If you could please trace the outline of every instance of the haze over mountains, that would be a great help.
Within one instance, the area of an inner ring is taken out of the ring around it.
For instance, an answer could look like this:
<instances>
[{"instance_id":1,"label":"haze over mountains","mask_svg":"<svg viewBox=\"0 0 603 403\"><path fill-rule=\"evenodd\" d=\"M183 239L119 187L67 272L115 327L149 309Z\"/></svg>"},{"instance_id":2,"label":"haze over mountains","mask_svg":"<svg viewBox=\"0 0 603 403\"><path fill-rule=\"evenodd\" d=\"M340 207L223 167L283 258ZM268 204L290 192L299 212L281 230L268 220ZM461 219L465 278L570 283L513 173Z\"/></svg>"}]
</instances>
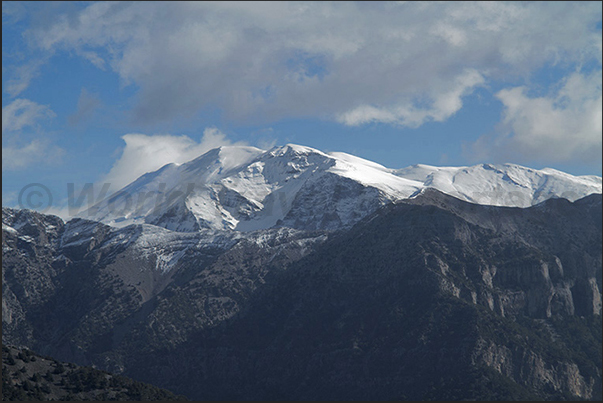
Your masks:
<instances>
[{"instance_id":1,"label":"haze over mountains","mask_svg":"<svg viewBox=\"0 0 603 403\"><path fill-rule=\"evenodd\" d=\"M140 223L152 224L176 231L195 231L203 228L225 230L250 231L278 226L282 226L305 230L332 230L349 227L368 214L388 203L413 197L426 188L434 188L463 200L486 205L520 207L527 207L555 197L561 197L573 201L592 193L602 193L601 178L596 176L574 176L552 169L535 170L511 164L494 165L484 164L468 167L436 167L425 165L416 165L401 169L390 169L376 163L340 152L326 153L307 147L290 144L265 151L253 147L231 146L214 149L185 164L169 164L156 171L145 174L115 194L82 213L81 217L119 226Z\"/></svg>"}]
</instances>

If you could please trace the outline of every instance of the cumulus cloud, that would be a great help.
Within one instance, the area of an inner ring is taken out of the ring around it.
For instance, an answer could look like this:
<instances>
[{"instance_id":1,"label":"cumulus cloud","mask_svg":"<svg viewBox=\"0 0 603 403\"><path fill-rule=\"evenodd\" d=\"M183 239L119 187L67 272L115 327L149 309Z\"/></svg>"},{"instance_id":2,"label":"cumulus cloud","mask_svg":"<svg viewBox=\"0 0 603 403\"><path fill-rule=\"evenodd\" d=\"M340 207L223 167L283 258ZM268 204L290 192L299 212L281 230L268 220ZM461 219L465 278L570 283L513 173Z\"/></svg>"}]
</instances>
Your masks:
<instances>
[{"instance_id":1,"label":"cumulus cloud","mask_svg":"<svg viewBox=\"0 0 603 403\"><path fill-rule=\"evenodd\" d=\"M484 84L485 80L481 74L474 70L468 70L455 79L450 88L430 96L428 107L417 107L410 101L391 107L387 106L382 108L366 105L358 107L339 116L338 121L347 125L356 126L373 122L390 123L415 128L430 120L438 122L444 121L461 109L462 105L462 97L471 93L475 87Z\"/></svg>"},{"instance_id":2,"label":"cumulus cloud","mask_svg":"<svg viewBox=\"0 0 603 403\"><path fill-rule=\"evenodd\" d=\"M578 160L584 162L601 162L602 136L602 70L596 70L588 74L576 72L564 79L556 92L547 96L530 96L526 87L516 87L499 91L496 96L504 105L503 118L499 134L491 138L483 137L473 145L473 150L479 152L482 157L500 153L506 156L514 155L514 159L526 161L534 160L561 161Z\"/></svg>"},{"instance_id":3,"label":"cumulus cloud","mask_svg":"<svg viewBox=\"0 0 603 403\"><path fill-rule=\"evenodd\" d=\"M130 183L145 173L154 171L169 163L183 163L191 160L214 148L229 145L243 145L243 143L233 143L226 138L225 134L214 128L206 128L200 141L196 141L187 136L161 135L129 134L122 136L125 144L122 154L110 171L101 182L110 184L113 192Z\"/></svg>"},{"instance_id":4,"label":"cumulus cloud","mask_svg":"<svg viewBox=\"0 0 603 403\"><path fill-rule=\"evenodd\" d=\"M600 60L600 47L594 46L592 29L601 18L601 2L384 2L252 2L97 2L67 15L59 14L40 26L32 27L27 34L31 44L50 53L65 50L85 58L98 67L109 67L118 74L124 85L135 84L139 90L132 116L139 122L154 122L197 113L204 108L220 108L229 119L272 121L287 117L318 117L338 120L347 124L386 122L414 127L430 120L446 120L462 106L462 99L484 81L503 80L525 76L549 63L572 63L593 59ZM473 80L463 83L470 71Z\"/></svg>"}]
</instances>

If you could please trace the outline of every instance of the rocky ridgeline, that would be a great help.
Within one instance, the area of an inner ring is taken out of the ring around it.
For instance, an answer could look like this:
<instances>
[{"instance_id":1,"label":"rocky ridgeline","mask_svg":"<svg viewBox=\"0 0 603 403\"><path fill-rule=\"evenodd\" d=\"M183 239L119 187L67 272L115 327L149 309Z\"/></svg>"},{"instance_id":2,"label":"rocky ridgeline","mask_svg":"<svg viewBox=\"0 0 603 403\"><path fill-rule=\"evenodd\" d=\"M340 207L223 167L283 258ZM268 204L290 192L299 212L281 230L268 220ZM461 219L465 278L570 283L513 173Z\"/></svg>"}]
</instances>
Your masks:
<instances>
[{"instance_id":1,"label":"rocky ridgeline","mask_svg":"<svg viewBox=\"0 0 603 403\"><path fill-rule=\"evenodd\" d=\"M61 360L97 367L160 386L195 399L483 399L600 399L601 393L601 271L602 264L601 195L592 195L573 202L555 198L529 208L480 206L431 190L379 209L343 232L311 231L282 228L245 232L206 229L193 232L177 232L147 224L116 228L82 219L64 223L57 217L3 208L3 342L24 346Z\"/></svg>"}]
</instances>

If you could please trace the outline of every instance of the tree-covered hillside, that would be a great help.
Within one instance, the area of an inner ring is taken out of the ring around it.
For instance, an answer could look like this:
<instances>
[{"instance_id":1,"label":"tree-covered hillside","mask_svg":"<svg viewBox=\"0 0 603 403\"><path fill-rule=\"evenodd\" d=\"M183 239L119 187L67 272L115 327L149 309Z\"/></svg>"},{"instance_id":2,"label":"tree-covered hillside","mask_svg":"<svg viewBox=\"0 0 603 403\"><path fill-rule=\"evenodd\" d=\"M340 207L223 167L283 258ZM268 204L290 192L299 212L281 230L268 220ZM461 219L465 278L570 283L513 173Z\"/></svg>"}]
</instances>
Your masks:
<instances>
[{"instance_id":1,"label":"tree-covered hillside","mask_svg":"<svg viewBox=\"0 0 603 403\"><path fill-rule=\"evenodd\" d=\"M63 400L87 401L91 400L108 401L106 400L125 401L187 400L168 391L121 376L115 375L88 367L80 367L73 364L66 364L48 357L44 357L36 354L27 349L22 349L3 345L2 344L2 401Z\"/></svg>"}]
</instances>

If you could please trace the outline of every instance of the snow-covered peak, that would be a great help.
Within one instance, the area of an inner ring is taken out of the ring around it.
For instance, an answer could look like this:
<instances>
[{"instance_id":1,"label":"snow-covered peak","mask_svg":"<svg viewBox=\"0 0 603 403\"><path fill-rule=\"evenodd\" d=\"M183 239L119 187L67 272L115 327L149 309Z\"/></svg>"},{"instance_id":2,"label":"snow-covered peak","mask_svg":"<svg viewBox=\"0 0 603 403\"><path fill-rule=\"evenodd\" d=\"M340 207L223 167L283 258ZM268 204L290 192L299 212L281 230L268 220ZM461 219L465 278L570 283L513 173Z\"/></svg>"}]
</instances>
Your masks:
<instances>
[{"instance_id":1,"label":"snow-covered peak","mask_svg":"<svg viewBox=\"0 0 603 403\"><path fill-rule=\"evenodd\" d=\"M493 165L483 164L466 167L438 167L420 164L397 170L348 154L339 152L326 153L313 148L292 144L265 150L252 147L232 146L216 148L186 163L180 164L169 164L154 172L145 174L116 194L102 201L83 216L114 225L145 223L180 231L196 231L203 228L226 230L250 231L278 226L285 226L300 229L337 229L351 225L383 204L413 196L426 188L434 188L466 201L492 205L526 207L553 197L564 197L572 201L592 193L601 193L601 178L593 176L576 177L553 169L536 170L512 164Z\"/></svg>"},{"instance_id":2,"label":"snow-covered peak","mask_svg":"<svg viewBox=\"0 0 603 403\"><path fill-rule=\"evenodd\" d=\"M195 159L186 163L182 164L184 170L192 172L202 173L207 170L217 169L218 171L226 173L250 162L266 151L257 148L246 146L223 146L209 151Z\"/></svg>"},{"instance_id":3,"label":"snow-covered peak","mask_svg":"<svg viewBox=\"0 0 603 403\"><path fill-rule=\"evenodd\" d=\"M289 143L284 146L276 146L267 152L268 154L276 157L291 156L295 156L315 154L320 155L326 156L326 154L319 150L310 147L293 144Z\"/></svg>"},{"instance_id":4,"label":"snow-covered peak","mask_svg":"<svg viewBox=\"0 0 603 403\"><path fill-rule=\"evenodd\" d=\"M533 169L514 164L482 164L466 167L438 167L420 164L393 171L396 175L422 182L425 187L433 187L443 192L464 200L480 204L502 206L527 207L541 202L550 198L561 197L573 201L592 193L602 193L601 177L593 176L574 176L563 172L548 168L540 170Z\"/></svg>"},{"instance_id":5,"label":"snow-covered peak","mask_svg":"<svg viewBox=\"0 0 603 403\"><path fill-rule=\"evenodd\" d=\"M374 187L396 199L404 198L408 197L422 187L422 183L411 179L398 176L394 174L394 171L374 162L357 157L349 154L337 152L333 152L328 155L335 159L335 165L330 171L339 175L353 180L366 186Z\"/></svg>"}]
</instances>

